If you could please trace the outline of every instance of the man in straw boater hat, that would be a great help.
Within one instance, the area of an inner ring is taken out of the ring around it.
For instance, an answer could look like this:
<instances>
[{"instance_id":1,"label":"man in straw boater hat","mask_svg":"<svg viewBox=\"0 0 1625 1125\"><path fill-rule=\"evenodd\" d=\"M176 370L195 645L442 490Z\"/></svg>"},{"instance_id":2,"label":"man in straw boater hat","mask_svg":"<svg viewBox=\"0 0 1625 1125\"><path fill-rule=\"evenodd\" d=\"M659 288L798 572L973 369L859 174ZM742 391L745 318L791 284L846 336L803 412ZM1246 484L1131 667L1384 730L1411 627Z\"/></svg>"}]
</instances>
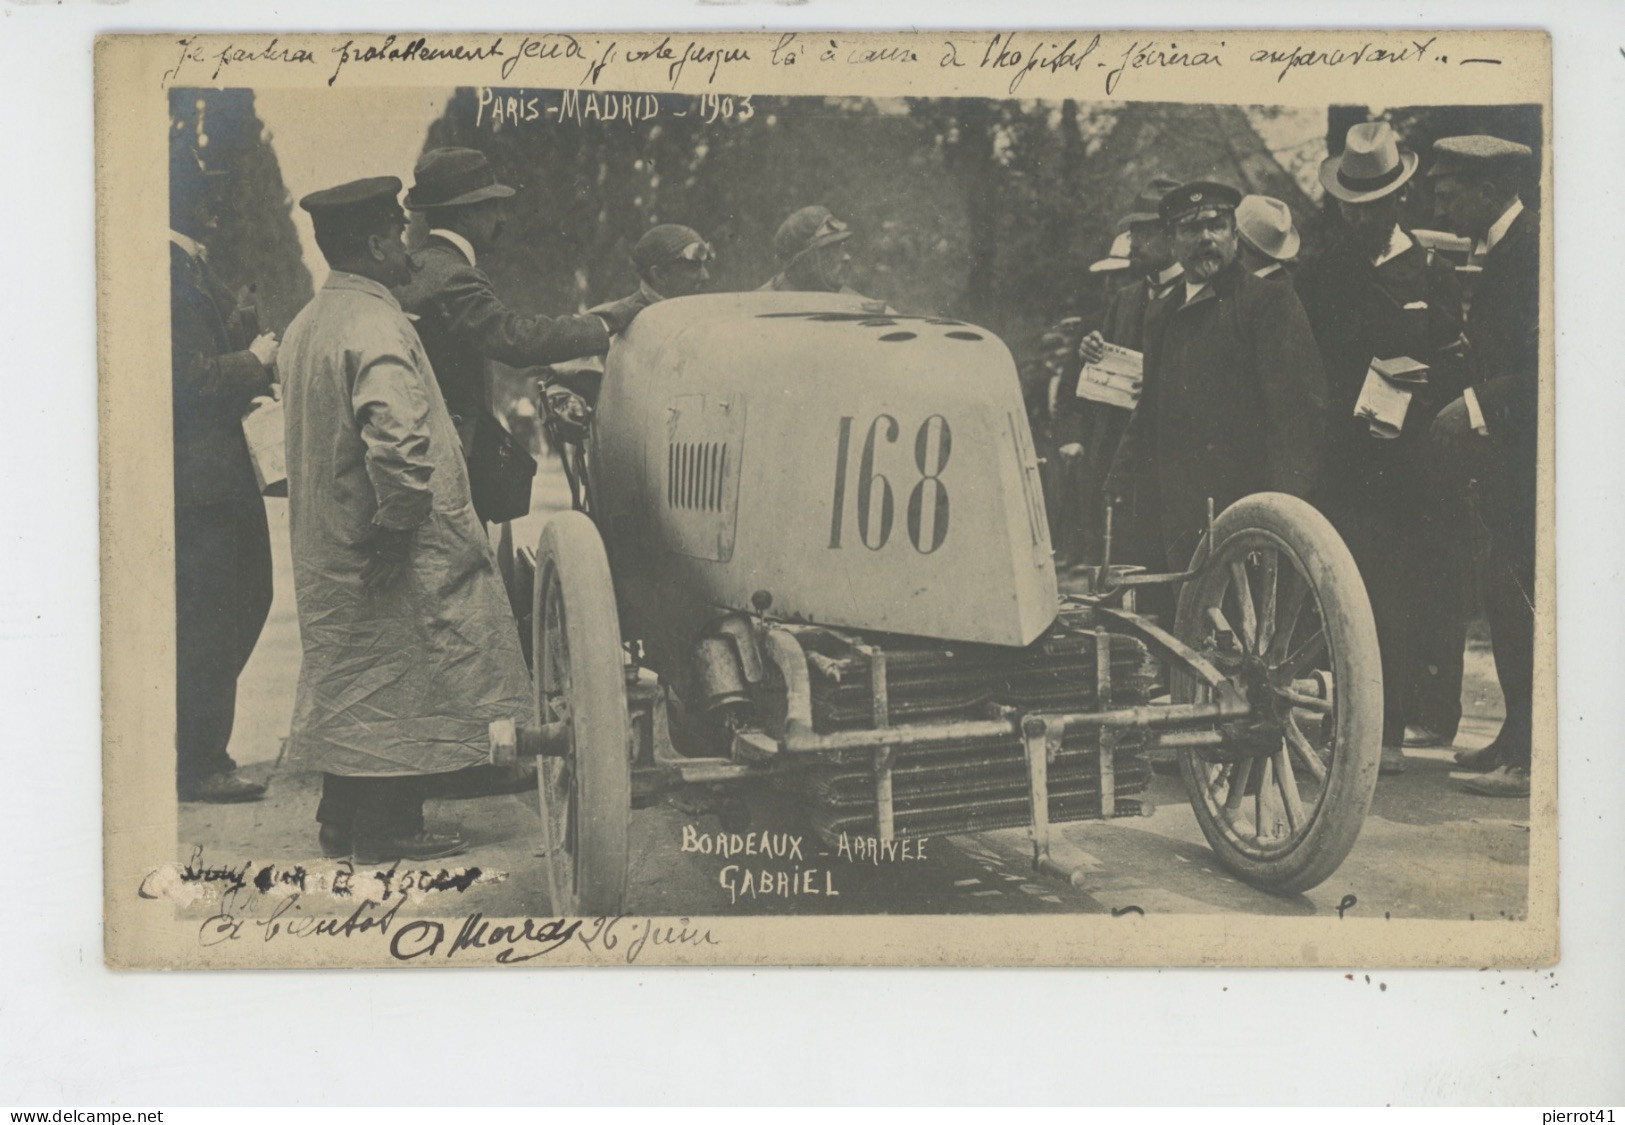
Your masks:
<instances>
[{"instance_id":1,"label":"man in straw boater hat","mask_svg":"<svg viewBox=\"0 0 1625 1125\"><path fill-rule=\"evenodd\" d=\"M1428 174L1434 189L1435 211L1448 228L1477 242L1482 268L1467 316L1470 386L1441 410L1432 427L1433 442L1457 479L1477 479L1480 511L1491 537L1490 564L1485 598L1498 677L1506 703L1506 718L1494 741L1480 750L1457 753L1457 763L1464 769L1489 772L1466 786L1487 796L1528 796L1532 745L1533 646L1540 335L1540 224L1537 212L1522 203L1517 186L1531 170L1533 152L1528 146L1485 134L1443 138L1434 143L1434 163Z\"/></svg>"},{"instance_id":2,"label":"man in straw boater hat","mask_svg":"<svg viewBox=\"0 0 1625 1125\"><path fill-rule=\"evenodd\" d=\"M272 393L278 344L274 334L261 331L246 291L233 295L209 266L206 243L216 226L222 170L205 168L188 139L175 137L170 152L170 238L176 626L177 788L181 800L212 802L252 801L264 796L266 785L239 777L228 749L233 729L238 680L261 634L272 600L272 561L267 518L241 425L253 399Z\"/></svg>"},{"instance_id":3,"label":"man in straw boater hat","mask_svg":"<svg viewBox=\"0 0 1625 1125\"><path fill-rule=\"evenodd\" d=\"M484 154L472 148L446 147L425 152L414 169L414 183L405 200L407 209L424 214L430 227L427 241L413 252L414 275L397 291L402 307L414 315L466 454L473 450L475 430L490 418L491 360L522 368L606 353L611 336L623 330L645 302L637 295L587 314L553 318L520 314L503 303L478 261L494 249L506 224L506 202L516 191L498 181Z\"/></svg>"},{"instance_id":4,"label":"man in straw boater hat","mask_svg":"<svg viewBox=\"0 0 1625 1125\"><path fill-rule=\"evenodd\" d=\"M1366 586L1376 625L1385 687L1381 771L1402 773L1408 691L1414 679L1420 622L1431 590L1430 572L1447 571L1459 597L1467 576L1459 564L1467 530L1432 470L1428 433L1436 415L1465 386L1460 293L1452 265L1423 248L1400 224L1401 202L1418 165L1418 156L1400 143L1389 123L1378 121L1351 126L1343 150L1322 162L1319 178L1341 221L1340 234L1319 258L1300 271L1297 285L1319 347L1329 388L1328 464L1316 499L1351 550ZM1426 364L1425 382L1404 384L1410 398L1396 436L1360 412L1374 362L1404 359Z\"/></svg>"},{"instance_id":5,"label":"man in straw boater hat","mask_svg":"<svg viewBox=\"0 0 1625 1125\"><path fill-rule=\"evenodd\" d=\"M1255 194L1243 197L1236 210L1239 252L1244 268L1258 277L1282 281L1292 280L1287 265L1296 259L1301 242L1290 208L1282 200Z\"/></svg>"},{"instance_id":6,"label":"man in straw boater hat","mask_svg":"<svg viewBox=\"0 0 1625 1125\"><path fill-rule=\"evenodd\" d=\"M492 548L472 505L464 458L425 347L390 289L412 279L397 178L380 176L316 192L299 200L332 273L288 328L281 352L285 391L291 542L303 654L289 752L324 774L318 818L322 850L363 863L432 859L460 853L465 845L459 835L427 831L422 811L430 779L485 762L489 722L526 713L530 705L530 682Z\"/></svg>"},{"instance_id":7,"label":"man in straw boater hat","mask_svg":"<svg viewBox=\"0 0 1625 1125\"><path fill-rule=\"evenodd\" d=\"M1205 527L1206 501L1211 496L1218 511L1252 492L1279 491L1305 498L1313 488L1321 467L1325 388L1320 359L1304 311L1291 287L1253 277L1239 263L1234 213L1242 194L1225 184L1197 180L1169 191L1158 206L1185 275L1147 327L1142 394L1106 482L1108 495L1156 511L1166 566L1187 567Z\"/></svg>"}]
</instances>

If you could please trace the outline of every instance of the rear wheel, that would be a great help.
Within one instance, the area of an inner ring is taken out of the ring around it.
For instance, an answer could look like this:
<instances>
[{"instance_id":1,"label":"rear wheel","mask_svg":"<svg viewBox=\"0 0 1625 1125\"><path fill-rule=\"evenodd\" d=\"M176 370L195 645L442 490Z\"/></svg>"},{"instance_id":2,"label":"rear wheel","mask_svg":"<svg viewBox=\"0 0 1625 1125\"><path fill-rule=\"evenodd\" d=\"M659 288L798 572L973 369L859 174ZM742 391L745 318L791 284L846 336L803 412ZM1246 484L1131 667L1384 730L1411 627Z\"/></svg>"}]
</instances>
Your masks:
<instances>
[{"instance_id":1,"label":"rear wheel","mask_svg":"<svg viewBox=\"0 0 1625 1125\"><path fill-rule=\"evenodd\" d=\"M595 525L579 512L562 512L548 521L539 541L532 616L535 714L538 725L564 723L566 731L558 755L539 758L538 776L549 889L553 910L566 915L616 915L624 911L627 879L631 798L630 737L618 616L607 559Z\"/></svg>"},{"instance_id":2,"label":"rear wheel","mask_svg":"<svg viewBox=\"0 0 1625 1125\"><path fill-rule=\"evenodd\" d=\"M1205 567L1181 592L1175 632L1225 672L1251 706L1250 718L1221 726L1221 745L1181 751L1181 768L1198 822L1222 865L1249 883L1280 894L1298 893L1320 884L1340 866L1358 837L1373 794L1379 766L1383 688L1375 628L1362 580L1349 552L1328 521L1310 505L1286 494L1264 493L1234 503L1216 522ZM1178 702L1206 699L1211 690L1177 674L1173 688Z\"/></svg>"}]
</instances>

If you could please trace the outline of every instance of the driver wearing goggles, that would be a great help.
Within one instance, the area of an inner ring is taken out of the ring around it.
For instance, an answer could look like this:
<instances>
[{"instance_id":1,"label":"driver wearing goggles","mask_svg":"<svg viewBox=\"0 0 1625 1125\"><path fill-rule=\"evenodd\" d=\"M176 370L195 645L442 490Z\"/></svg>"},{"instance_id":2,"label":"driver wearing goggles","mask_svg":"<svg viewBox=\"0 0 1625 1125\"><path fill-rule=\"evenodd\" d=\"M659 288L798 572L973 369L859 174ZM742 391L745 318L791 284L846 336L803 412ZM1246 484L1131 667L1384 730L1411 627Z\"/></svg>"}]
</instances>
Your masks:
<instances>
[{"instance_id":1,"label":"driver wearing goggles","mask_svg":"<svg viewBox=\"0 0 1625 1125\"><path fill-rule=\"evenodd\" d=\"M851 292L845 284L851 257L843 243L854 234L846 223L837 218L824 206L812 205L797 210L782 223L774 237L774 250L781 264L781 272L761 288L770 290L793 291Z\"/></svg>"}]
</instances>

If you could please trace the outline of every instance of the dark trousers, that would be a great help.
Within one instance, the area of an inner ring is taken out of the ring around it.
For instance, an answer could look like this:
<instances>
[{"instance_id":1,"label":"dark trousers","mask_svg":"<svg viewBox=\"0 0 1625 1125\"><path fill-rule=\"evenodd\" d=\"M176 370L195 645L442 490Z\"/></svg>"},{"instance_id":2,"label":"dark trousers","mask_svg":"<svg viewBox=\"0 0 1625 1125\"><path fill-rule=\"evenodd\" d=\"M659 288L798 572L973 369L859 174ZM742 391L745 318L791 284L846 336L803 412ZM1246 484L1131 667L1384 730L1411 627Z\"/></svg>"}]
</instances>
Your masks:
<instances>
[{"instance_id":1,"label":"dark trousers","mask_svg":"<svg viewBox=\"0 0 1625 1125\"><path fill-rule=\"evenodd\" d=\"M424 829L423 806L429 778L422 776L369 777L347 776L324 773L322 795L316 815L319 823L353 834L384 837L410 836Z\"/></svg>"},{"instance_id":2,"label":"dark trousers","mask_svg":"<svg viewBox=\"0 0 1625 1125\"><path fill-rule=\"evenodd\" d=\"M236 766L227 752L234 720L237 680L258 641L272 601L272 566L265 504L258 495L214 504L175 508L176 566L177 785L182 789Z\"/></svg>"},{"instance_id":3,"label":"dark trousers","mask_svg":"<svg viewBox=\"0 0 1625 1125\"><path fill-rule=\"evenodd\" d=\"M1418 590L1411 633L1413 657L1406 693L1406 720L1436 733L1447 746L1455 740L1461 718L1464 659L1468 623L1474 611L1474 539L1467 501L1460 488L1439 482L1425 499L1420 531Z\"/></svg>"},{"instance_id":4,"label":"dark trousers","mask_svg":"<svg viewBox=\"0 0 1625 1125\"><path fill-rule=\"evenodd\" d=\"M1431 564L1422 552L1420 522L1415 513L1361 494L1325 504L1325 512L1351 552L1365 586L1376 628L1384 690L1383 745L1398 746L1402 743L1407 717L1406 685L1411 683L1421 586L1418 578Z\"/></svg>"},{"instance_id":5,"label":"dark trousers","mask_svg":"<svg viewBox=\"0 0 1625 1125\"><path fill-rule=\"evenodd\" d=\"M1441 459L1446 472L1478 479L1478 509L1491 539L1484 597L1498 679L1505 703L1506 716L1496 740L1504 764L1529 768L1531 757L1533 675L1535 531L1533 450L1512 441L1502 443L1494 436L1466 443L1459 454Z\"/></svg>"},{"instance_id":6,"label":"dark trousers","mask_svg":"<svg viewBox=\"0 0 1625 1125\"><path fill-rule=\"evenodd\" d=\"M1534 624L1534 581L1533 512L1529 512L1527 539L1514 528L1497 529L1491 521L1492 540L1485 594L1485 603L1498 680L1505 700L1506 716L1496 742L1501 746L1503 762L1528 769L1531 764Z\"/></svg>"}]
</instances>

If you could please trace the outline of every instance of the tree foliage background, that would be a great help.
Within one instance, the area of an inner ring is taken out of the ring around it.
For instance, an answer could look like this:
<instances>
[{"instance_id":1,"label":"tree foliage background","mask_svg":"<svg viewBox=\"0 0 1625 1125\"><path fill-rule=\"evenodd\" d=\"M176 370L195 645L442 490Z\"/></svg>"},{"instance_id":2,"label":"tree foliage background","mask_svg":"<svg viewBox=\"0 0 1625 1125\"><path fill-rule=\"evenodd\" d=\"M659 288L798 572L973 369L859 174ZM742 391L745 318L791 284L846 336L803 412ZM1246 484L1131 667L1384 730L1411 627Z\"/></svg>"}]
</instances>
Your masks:
<instances>
[{"instance_id":1,"label":"tree foliage background","mask_svg":"<svg viewBox=\"0 0 1625 1125\"><path fill-rule=\"evenodd\" d=\"M904 311L962 316L1000 333L1020 358L1030 354L1044 327L1065 316L1098 317L1103 301L1102 279L1087 266L1106 254L1120 217L1152 176L1218 179L1289 203L1310 256L1340 227L1335 209L1326 210L1314 174L1325 153L1339 151L1348 125L1375 117L1390 119L1406 143L1425 155L1437 136L1484 131L1524 142L1541 154L1541 111L1533 106L1329 107L1323 128L1278 145L1270 125L1300 112L1279 107L981 99L752 98L714 116L690 96L650 95L628 122L625 95L577 94L578 113L564 113L560 91L495 90L460 88L428 129L422 148L464 144L487 152L500 178L518 188L504 242L482 262L506 300L523 311L559 314L624 294L637 284L627 254L638 237L654 222L681 222L699 229L719 250L715 289L753 289L777 272L771 237L786 214L809 203L823 203L854 226L852 286ZM219 228L211 240L211 262L229 285L256 284L263 326L280 331L312 294L274 144L255 112L253 91L177 89L170 94L171 130L190 137L210 167L229 173ZM1407 218L1414 227L1431 225L1431 202L1424 180L1411 189ZM491 115L490 101L530 102L529 121ZM1538 202L1538 175L1531 175L1524 198ZM410 169L379 168L407 180Z\"/></svg>"},{"instance_id":2,"label":"tree foliage background","mask_svg":"<svg viewBox=\"0 0 1625 1125\"><path fill-rule=\"evenodd\" d=\"M536 120L494 124L474 89L460 89L428 132L425 148L460 144L485 150L502 179L518 188L503 245L485 262L499 291L519 308L557 314L622 294L637 284L627 257L632 243L654 222L681 222L700 230L720 251L714 286L721 291L755 288L777 272L770 239L784 216L807 203L822 203L855 227L851 285L904 311L956 315L992 328L1020 354L1049 323L1068 315L1098 316L1103 294L1087 265L1105 255L1119 218L1152 175L1217 178L1288 201L1311 232L1319 224L1314 203L1265 146L1240 107L966 99L752 98L747 118L736 101L734 118L705 123L690 98L660 96L658 113L646 122L559 113L561 94L498 90L492 96L535 99Z\"/></svg>"},{"instance_id":3,"label":"tree foliage background","mask_svg":"<svg viewBox=\"0 0 1625 1125\"><path fill-rule=\"evenodd\" d=\"M184 139L195 147L209 170L225 172L217 230L209 237L209 263L224 283L234 290L252 284L262 329L281 332L312 295L312 279L303 261L292 215L292 201L284 184L272 139L255 112L253 90L176 88L169 92L171 140Z\"/></svg>"}]
</instances>

